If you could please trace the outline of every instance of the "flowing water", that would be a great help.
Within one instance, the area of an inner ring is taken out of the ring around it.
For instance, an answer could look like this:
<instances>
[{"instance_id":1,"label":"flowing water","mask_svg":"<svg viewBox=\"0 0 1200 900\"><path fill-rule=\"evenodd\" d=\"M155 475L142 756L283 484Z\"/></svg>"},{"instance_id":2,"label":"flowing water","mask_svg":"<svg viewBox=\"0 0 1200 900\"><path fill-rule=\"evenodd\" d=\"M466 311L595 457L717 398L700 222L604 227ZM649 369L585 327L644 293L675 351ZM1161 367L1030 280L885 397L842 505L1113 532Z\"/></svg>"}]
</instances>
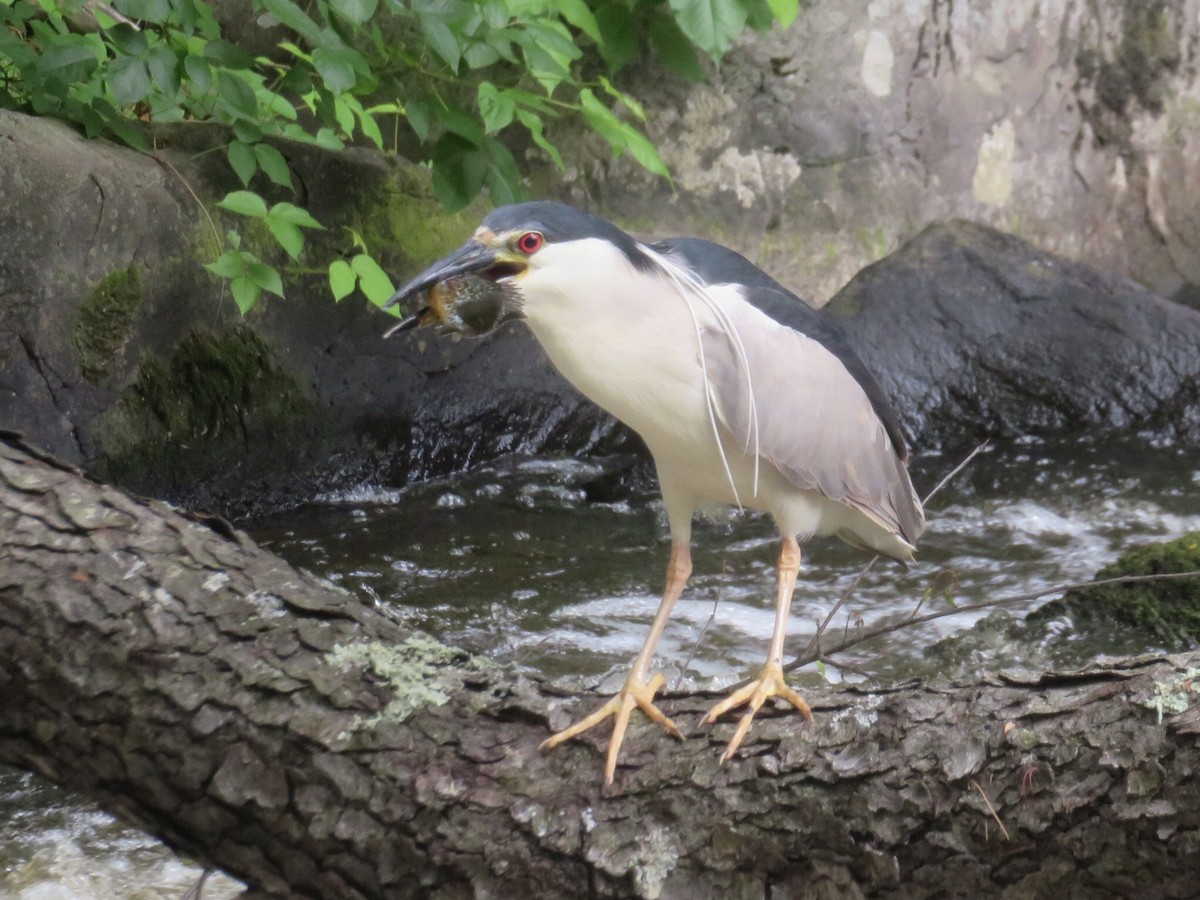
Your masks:
<instances>
[{"instance_id":1,"label":"flowing water","mask_svg":"<svg viewBox=\"0 0 1200 900\"><path fill-rule=\"evenodd\" d=\"M395 490L362 488L250 526L256 539L285 558L396 609L412 624L459 646L549 677L615 689L640 645L657 605L669 543L660 503L652 492L609 503L592 500L608 469L605 461L511 460L458 477ZM908 615L922 595L929 610L1083 581L1131 546L1200 529L1200 456L1190 449L1088 441L1062 445L1023 442L983 453L932 501L916 567L908 571L893 563L877 564L830 625L835 637L886 616ZM0 896L32 900L181 897L198 873L149 839L116 824L83 801L18 773L0 774ZM693 548L694 575L660 644L659 658L685 686L735 682L763 662L773 622L775 531L762 515L736 514L696 525ZM831 539L808 544L793 609L788 648L798 653L865 562L865 555ZM984 614L962 612L861 645L826 677L902 676L931 670L924 650L945 635L968 627ZM949 456L924 458L914 467L918 491L925 492L959 461ZM233 881L213 879L203 896L218 899L236 894ZM1123 653L1146 648L1116 642L1100 649ZM997 666L1019 662L1020 648L1009 648ZM811 672L796 677L797 684L819 677Z\"/></svg>"}]
</instances>

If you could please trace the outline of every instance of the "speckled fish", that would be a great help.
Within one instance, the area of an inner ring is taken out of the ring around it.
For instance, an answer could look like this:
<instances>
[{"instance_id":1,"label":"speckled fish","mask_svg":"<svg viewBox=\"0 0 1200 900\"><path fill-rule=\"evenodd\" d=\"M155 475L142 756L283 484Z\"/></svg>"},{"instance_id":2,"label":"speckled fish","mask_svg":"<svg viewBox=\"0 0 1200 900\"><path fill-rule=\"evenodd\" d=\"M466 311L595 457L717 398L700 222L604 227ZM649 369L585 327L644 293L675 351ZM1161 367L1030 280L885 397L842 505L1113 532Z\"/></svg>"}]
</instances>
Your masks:
<instances>
[{"instance_id":1,"label":"speckled fish","mask_svg":"<svg viewBox=\"0 0 1200 900\"><path fill-rule=\"evenodd\" d=\"M428 286L423 292L426 303L414 315L402 320L385 333L384 338L417 327L436 326L440 331L478 337L490 333L509 321L521 317L519 293L510 285L493 281L471 274L452 276Z\"/></svg>"}]
</instances>

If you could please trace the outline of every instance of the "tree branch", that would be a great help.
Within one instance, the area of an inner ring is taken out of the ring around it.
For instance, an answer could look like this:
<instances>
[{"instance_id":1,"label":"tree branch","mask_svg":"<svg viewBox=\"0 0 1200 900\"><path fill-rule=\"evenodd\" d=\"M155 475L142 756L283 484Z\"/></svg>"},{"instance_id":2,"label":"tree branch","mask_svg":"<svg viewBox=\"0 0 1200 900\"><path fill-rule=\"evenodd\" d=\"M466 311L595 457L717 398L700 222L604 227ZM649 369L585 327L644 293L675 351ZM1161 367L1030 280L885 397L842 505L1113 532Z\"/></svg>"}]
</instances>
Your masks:
<instances>
[{"instance_id":1,"label":"tree branch","mask_svg":"<svg viewBox=\"0 0 1200 900\"><path fill-rule=\"evenodd\" d=\"M1196 882L1200 820L1200 717L1186 705L1200 655L1133 660L1082 673L886 688L847 687L809 692L817 724L763 710L743 753L724 767L716 762L731 725L698 726L711 699L702 694L664 702L688 739L669 742L653 727L634 726L615 790L600 788L600 744L590 737L539 755L538 741L580 712L574 699L407 629L385 612L282 562L224 524L127 497L0 435L0 759L86 792L121 817L272 896L338 898L521 896L944 896L948 890L1010 890L1020 896L1129 890L1166 896ZM1013 838L998 840L993 814Z\"/></svg>"}]
</instances>

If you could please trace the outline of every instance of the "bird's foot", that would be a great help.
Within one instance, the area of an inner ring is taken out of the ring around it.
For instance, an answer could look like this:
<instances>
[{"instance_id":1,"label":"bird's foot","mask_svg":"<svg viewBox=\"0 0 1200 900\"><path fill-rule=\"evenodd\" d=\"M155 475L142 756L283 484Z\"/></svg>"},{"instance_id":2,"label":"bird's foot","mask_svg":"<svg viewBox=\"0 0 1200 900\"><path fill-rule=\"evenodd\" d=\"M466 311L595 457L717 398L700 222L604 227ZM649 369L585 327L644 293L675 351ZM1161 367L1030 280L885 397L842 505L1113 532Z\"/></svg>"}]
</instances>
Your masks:
<instances>
[{"instance_id":1,"label":"bird's foot","mask_svg":"<svg viewBox=\"0 0 1200 900\"><path fill-rule=\"evenodd\" d=\"M650 719L660 724L673 736L682 739L683 735L673 722L653 704L654 695L662 688L666 680L662 673L658 673L645 683L637 681L632 673L620 692L599 709L575 724L547 739L539 746L539 750L547 750L588 730L610 716L615 716L614 728L607 752L605 770L605 785L613 784L618 754L634 707L640 708Z\"/></svg>"},{"instance_id":2,"label":"bird's foot","mask_svg":"<svg viewBox=\"0 0 1200 900\"><path fill-rule=\"evenodd\" d=\"M728 711L744 704L749 704L749 709L743 715L720 760L722 764L732 757L748 732L755 715L769 697L781 697L794 706L807 721L812 721L811 711L807 703L785 683L781 664L772 661L766 665L755 680L732 694L713 708L703 719L702 724L711 724Z\"/></svg>"}]
</instances>

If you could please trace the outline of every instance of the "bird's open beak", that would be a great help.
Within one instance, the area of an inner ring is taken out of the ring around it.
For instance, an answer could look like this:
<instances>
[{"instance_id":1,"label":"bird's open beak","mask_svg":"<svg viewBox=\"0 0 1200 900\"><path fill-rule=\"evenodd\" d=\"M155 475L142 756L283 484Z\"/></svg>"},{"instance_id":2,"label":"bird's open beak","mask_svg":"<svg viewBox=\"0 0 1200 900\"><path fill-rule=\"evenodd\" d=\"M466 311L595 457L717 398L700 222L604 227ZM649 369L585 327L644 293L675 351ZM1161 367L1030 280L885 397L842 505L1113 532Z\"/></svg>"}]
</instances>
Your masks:
<instances>
[{"instance_id":1,"label":"bird's open beak","mask_svg":"<svg viewBox=\"0 0 1200 900\"><path fill-rule=\"evenodd\" d=\"M382 308L386 309L419 295L423 302L415 314L402 320L385 333L384 338L418 327L432 325L455 326L453 311L447 307L453 304L455 294L454 290L438 289L450 282L470 276L492 282L518 274L526 268L526 261L472 239L453 253L432 265L398 290Z\"/></svg>"}]
</instances>

